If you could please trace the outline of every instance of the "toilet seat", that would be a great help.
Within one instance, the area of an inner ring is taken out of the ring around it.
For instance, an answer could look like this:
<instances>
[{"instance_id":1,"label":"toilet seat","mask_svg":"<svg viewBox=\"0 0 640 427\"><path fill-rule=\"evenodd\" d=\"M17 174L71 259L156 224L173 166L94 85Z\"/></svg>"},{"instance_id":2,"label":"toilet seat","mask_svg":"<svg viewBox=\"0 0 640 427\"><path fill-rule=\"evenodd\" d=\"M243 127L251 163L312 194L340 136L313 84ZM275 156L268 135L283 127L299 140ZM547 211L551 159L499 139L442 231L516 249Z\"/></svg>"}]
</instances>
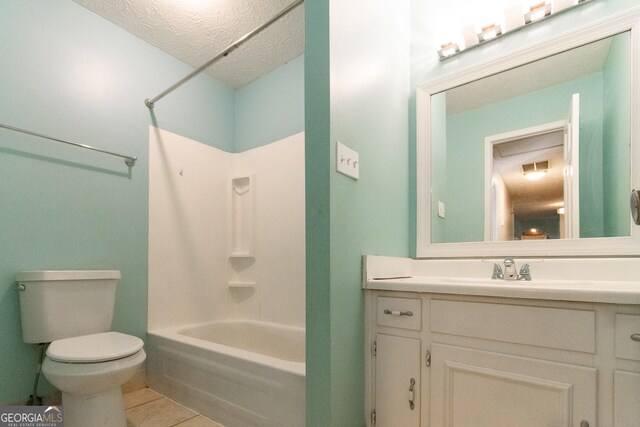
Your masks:
<instances>
[{"instance_id":1,"label":"toilet seat","mask_svg":"<svg viewBox=\"0 0 640 427\"><path fill-rule=\"evenodd\" d=\"M57 340L51 343L47 350L46 354L52 361L68 363L94 363L110 361L124 358L133 355L142 349L144 343L141 339L137 337L116 332L101 333Z\"/></svg>"},{"instance_id":2,"label":"toilet seat","mask_svg":"<svg viewBox=\"0 0 640 427\"><path fill-rule=\"evenodd\" d=\"M89 396L94 396L110 389L120 390L120 386L130 379L142 366L146 358L146 353L142 349L132 355L120 359L93 363L77 363L59 362L46 357L42 365L42 372L51 384L61 391L65 394L78 396L82 395Z\"/></svg>"}]
</instances>

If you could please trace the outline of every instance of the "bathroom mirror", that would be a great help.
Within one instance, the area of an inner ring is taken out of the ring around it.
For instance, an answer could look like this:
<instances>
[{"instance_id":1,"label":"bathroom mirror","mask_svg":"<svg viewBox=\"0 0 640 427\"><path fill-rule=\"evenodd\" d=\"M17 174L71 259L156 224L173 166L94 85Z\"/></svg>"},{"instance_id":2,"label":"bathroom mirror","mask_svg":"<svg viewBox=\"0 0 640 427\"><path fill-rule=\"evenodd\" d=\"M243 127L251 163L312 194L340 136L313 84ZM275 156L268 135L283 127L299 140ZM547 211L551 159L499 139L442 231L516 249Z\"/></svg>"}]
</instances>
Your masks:
<instances>
[{"instance_id":1,"label":"bathroom mirror","mask_svg":"<svg viewBox=\"0 0 640 427\"><path fill-rule=\"evenodd\" d=\"M619 16L493 60L419 87L417 93L417 256L560 255L639 254L638 231L630 218L629 195L638 182L638 108L637 61L636 13Z\"/></svg>"}]
</instances>

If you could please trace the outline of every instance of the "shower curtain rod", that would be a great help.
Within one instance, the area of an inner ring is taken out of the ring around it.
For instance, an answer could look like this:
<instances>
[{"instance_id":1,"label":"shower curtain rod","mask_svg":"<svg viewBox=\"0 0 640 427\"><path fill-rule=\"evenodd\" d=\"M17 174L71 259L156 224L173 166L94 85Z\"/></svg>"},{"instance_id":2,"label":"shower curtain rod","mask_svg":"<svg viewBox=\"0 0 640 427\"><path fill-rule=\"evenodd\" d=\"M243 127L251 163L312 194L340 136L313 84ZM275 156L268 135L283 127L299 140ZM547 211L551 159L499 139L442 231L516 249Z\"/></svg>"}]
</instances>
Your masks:
<instances>
[{"instance_id":1,"label":"shower curtain rod","mask_svg":"<svg viewBox=\"0 0 640 427\"><path fill-rule=\"evenodd\" d=\"M296 7L304 2L304 0L296 0L273 17L256 28L239 39L213 58L194 70L184 78L177 82L155 97L145 99L145 104L149 109L153 109L155 103L188 81L219 60L228 55L254 36L288 13Z\"/></svg>"},{"instance_id":2,"label":"shower curtain rod","mask_svg":"<svg viewBox=\"0 0 640 427\"><path fill-rule=\"evenodd\" d=\"M126 165L130 167L134 167L136 160L137 162L137 157L128 156L100 149L87 145L68 141L48 136L27 130L7 125L0 123L0 128L4 128L10 130L21 133L46 139L86 149L102 153L118 157L124 158Z\"/></svg>"}]
</instances>

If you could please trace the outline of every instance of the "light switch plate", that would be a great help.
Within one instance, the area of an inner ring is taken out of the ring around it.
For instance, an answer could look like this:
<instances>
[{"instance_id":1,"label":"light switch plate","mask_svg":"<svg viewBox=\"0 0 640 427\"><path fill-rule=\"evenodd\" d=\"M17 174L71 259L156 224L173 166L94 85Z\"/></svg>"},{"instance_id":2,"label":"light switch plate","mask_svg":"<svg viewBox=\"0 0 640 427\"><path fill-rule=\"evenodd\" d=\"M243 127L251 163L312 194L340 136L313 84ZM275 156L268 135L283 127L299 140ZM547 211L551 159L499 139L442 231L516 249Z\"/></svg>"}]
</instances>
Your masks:
<instances>
[{"instance_id":1,"label":"light switch plate","mask_svg":"<svg viewBox=\"0 0 640 427\"><path fill-rule=\"evenodd\" d=\"M445 203L441 201L438 201L438 216L441 218L445 218Z\"/></svg>"},{"instance_id":2,"label":"light switch plate","mask_svg":"<svg viewBox=\"0 0 640 427\"><path fill-rule=\"evenodd\" d=\"M336 141L336 170L341 173L357 180L359 179L359 157L357 152Z\"/></svg>"}]
</instances>

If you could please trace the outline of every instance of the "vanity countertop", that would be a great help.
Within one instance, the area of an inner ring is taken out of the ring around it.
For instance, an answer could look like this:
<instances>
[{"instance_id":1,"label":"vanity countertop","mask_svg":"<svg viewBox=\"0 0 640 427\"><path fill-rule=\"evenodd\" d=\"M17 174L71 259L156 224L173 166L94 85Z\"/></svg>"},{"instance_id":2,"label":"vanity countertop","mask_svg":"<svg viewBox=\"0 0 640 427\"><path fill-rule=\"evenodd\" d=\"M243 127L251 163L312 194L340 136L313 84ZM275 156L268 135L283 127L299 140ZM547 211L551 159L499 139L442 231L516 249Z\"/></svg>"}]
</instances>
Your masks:
<instances>
[{"instance_id":1,"label":"vanity countertop","mask_svg":"<svg viewBox=\"0 0 640 427\"><path fill-rule=\"evenodd\" d=\"M464 277L447 277L412 276L395 278L376 278L368 279L364 285L364 289L426 293L449 294L535 299L621 304L640 304L640 281L617 281L557 280L535 280L529 281L480 279Z\"/></svg>"}]
</instances>

